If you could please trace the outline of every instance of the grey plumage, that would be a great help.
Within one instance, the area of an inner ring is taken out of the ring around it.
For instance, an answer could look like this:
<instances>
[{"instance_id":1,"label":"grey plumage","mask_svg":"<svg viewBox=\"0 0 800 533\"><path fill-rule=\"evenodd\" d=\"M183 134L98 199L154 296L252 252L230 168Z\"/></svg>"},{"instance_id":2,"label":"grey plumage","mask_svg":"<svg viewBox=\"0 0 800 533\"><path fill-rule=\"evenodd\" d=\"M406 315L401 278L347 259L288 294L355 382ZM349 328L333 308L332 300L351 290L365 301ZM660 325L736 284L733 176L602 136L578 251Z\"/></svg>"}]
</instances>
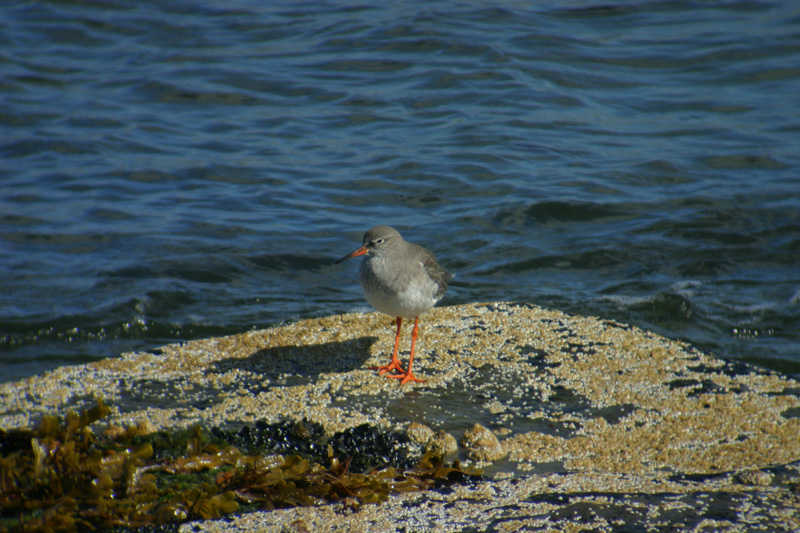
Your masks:
<instances>
[{"instance_id":1,"label":"grey plumage","mask_svg":"<svg viewBox=\"0 0 800 533\"><path fill-rule=\"evenodd\" d=\"M415 345L418 333L419 315L429 310L442 298L453 275L438 264L433 253L421 246L405 241L395 229L382 225L371 228L364 234L362 246L336 262L337 264L353 257L363 256L359 269L361 285L366 299L379 311L397 318L397 327L394 350L391 362L387 365L374 368L389 377L400 379L401 385L411 381L418 382L424 381L414 376L412 372ZM399 339L403 318L414 318L411 348L407 370L403 370L398 358Z\"/></svg>"}]
</instances>

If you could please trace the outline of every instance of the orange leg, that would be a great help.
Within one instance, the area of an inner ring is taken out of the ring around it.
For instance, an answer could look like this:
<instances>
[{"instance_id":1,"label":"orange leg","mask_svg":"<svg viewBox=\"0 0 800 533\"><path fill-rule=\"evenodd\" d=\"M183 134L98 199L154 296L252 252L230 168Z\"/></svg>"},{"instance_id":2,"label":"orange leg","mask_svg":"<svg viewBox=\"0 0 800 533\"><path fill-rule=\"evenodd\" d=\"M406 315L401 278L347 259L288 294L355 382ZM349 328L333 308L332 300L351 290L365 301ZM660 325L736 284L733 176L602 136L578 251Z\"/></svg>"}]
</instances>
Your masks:
<instances>
[{"instance_id":1,"label":"orange leg","mask_svg":"<svg viewBox=\"0 0 800 533\"><path fill-rule=\"evenodd\" d=\"M418 334L418 317L415 317L415 323L412 332L412 336L411 351L409 360L408 371L402 374L396 374L386 376L388 377L401 379L400 386L410 381L419 382L425 382L425 380L419 379L414 376L412 372L412 368L415 346ZM400 369L401 373L402 369Z\"/></svg>"},{"instance_id":2,"label":"orange leg","mask_svg":"<svg viewBox=\"0 0 800 533\"><path fill-rule=\"evenodd\" d=\"M390 371L397 370L405 375L405 371L401 367L398 357L398 353L402 321L402 317L397 317L396 322L397 326L395 344L391 362L387 365L376 367L370 367L374 370L378 370L381 375ZM395 376L387 376L391 378ZM412 348L413 350L413 343Z\"/></svg>"}]
</instances>

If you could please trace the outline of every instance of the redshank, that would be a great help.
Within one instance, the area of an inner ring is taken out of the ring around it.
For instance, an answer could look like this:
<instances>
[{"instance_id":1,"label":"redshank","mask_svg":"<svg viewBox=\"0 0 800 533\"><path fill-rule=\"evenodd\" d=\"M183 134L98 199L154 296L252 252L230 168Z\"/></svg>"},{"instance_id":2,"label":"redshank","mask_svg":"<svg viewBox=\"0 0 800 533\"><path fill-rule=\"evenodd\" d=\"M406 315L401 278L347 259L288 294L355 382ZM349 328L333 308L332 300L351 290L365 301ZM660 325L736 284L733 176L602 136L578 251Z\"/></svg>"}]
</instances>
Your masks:
<instances>
[{"instance_id":1,"label":"redshank","mask_svg":"<svg viewBox=\"0 0 800 533\"><path fill-rule=\"evenodd\" d=\"M359 269L360 281L364 295L370 304L380 312L396 317L396 335L393 355L389 364L372 368L389 377L400 379L401 386L411 381L424 382L412 373L415 346L419 329L419 316L433 307L445 294L448 281L454 276L438 264L433 253L421 246L405 241L397 230L381 225L372 228L364 233L362 246L339 260L335 264L357 256L364 256ZM403 370L398 359L398 349L403 318L414 318L410 356L407 371Z\"/></svg>"}]
</instances>

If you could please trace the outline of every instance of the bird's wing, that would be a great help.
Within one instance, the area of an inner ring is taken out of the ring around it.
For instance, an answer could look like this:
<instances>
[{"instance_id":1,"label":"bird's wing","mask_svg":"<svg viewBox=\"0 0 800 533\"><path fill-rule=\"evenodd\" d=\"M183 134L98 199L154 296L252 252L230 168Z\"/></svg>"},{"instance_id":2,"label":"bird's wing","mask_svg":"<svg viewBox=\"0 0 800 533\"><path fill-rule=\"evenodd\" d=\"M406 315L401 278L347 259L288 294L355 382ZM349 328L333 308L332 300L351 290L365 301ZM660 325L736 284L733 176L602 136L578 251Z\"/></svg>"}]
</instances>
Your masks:
<instances>
[{"instance_id":1,"label":"bird's wing","mask_svg":"<svg viewBox=\"0 0 800 533\"><path fill-rule=\"evenodd\" d=\"M433 253L426 249L420 246L416 246L417 252L417 258L431 279L437 284L438 288L435 297L438 301L446 291L448 282L454 275L440 266L439 266Z\"/></svg>"}]
</instances>

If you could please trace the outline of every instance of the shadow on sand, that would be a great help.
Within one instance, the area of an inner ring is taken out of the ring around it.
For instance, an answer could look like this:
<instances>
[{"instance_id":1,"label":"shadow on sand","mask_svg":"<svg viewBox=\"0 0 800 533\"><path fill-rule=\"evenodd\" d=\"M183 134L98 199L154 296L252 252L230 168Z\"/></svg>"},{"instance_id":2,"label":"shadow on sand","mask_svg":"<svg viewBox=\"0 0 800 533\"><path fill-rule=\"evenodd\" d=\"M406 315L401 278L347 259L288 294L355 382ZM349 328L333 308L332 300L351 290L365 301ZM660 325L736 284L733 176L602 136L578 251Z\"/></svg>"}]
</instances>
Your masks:
<instances>
[{"instance_id":1,"label":"shadow on sand","mask_svg":"<svg viewBox=\"0 0 800 533\"><path fill-rule=\"evenodd\" d=\"M301 378L305 381L317 379L321 373L347 372L364 366L370 355L370 348L377 341L377 337L369 336L346 341L298 346L294 345L273 347L256 351L245 359L239 358L223 359L211 365L208 371L222 373L238 368L261 374L267 379L278 381L290 376Z\"/></svg>"}]
</instances>

